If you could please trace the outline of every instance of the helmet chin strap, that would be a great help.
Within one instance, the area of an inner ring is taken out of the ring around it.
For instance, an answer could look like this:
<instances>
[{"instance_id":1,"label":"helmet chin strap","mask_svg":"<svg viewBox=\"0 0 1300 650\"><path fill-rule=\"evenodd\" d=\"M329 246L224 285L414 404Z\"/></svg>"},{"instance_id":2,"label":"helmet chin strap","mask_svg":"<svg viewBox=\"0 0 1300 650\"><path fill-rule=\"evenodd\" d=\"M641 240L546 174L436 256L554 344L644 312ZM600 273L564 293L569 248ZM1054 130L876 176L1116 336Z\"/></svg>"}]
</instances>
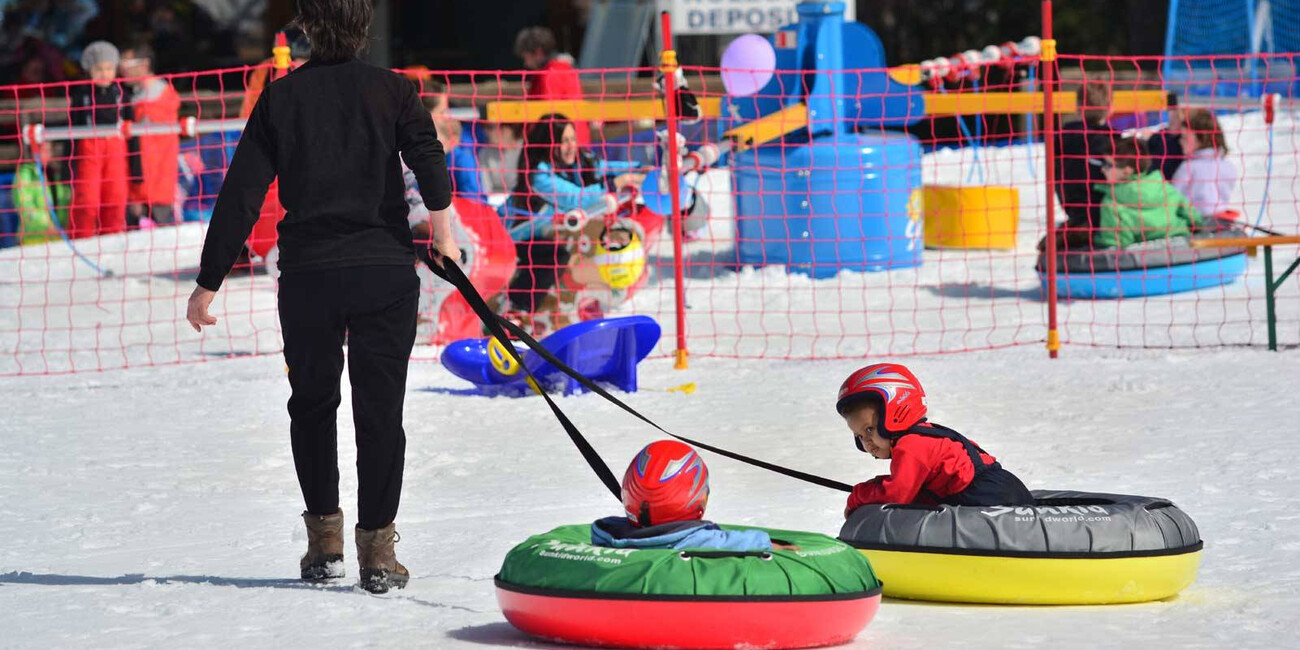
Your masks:
<instances>
[{"instance_id":1,"label":"helmet chin strap","mask_svg":"<svg viewBox=\"0 0 1300 650\"><path fill-rule=\"evenodd\" d=\"M638 517L638 525L641 527L649 527L651 525L650 509L650 505L648 501L641 501L640 510Z\"/></svg>"}]
</instances>

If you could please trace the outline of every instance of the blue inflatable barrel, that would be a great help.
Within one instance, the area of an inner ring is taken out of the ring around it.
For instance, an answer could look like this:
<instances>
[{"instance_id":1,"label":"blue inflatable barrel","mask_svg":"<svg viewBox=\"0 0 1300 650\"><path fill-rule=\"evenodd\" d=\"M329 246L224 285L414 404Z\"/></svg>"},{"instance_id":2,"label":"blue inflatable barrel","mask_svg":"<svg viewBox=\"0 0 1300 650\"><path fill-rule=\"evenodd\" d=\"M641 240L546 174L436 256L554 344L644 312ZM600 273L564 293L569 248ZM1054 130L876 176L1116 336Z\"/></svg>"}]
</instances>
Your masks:
<instances>
[{"instance_id":1,"label":"blue inflatable barrel","mask_svg":"<svg viewBox=\"0 0 1300 650\"><path fill-rule=\"evenodd\" d=\"M919 266L923 247L920 213L921 147L913 137L903 134L851 134L816 139L809 143L778 143L735 154L733 162L737 208L737 256L742 265L786 264L790 271L822 278L834 276L839 270L876 271Z\"/></svg>"}]
</instances>

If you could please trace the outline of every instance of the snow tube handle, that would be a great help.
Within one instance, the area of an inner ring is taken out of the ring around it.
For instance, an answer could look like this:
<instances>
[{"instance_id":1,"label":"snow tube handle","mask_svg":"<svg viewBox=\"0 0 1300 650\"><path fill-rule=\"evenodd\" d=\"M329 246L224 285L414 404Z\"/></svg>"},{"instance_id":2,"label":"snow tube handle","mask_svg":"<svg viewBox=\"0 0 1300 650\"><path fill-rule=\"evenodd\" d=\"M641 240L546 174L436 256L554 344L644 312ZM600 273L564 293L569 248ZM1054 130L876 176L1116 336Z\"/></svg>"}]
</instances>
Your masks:
<instances>
[{"instance_id":1,"label":"snow tube handle","mask_svg":"<svg viewBox=\"0 0 1300 650\"><path fill-rule=\"evenodd\" d=\"M1144 510L1149 511L1166 508L1173 507L1175 506L1171 501L1165 500L1160 500L1144 505Z\"/></svg>"},{"instance_id":2,"label":"snow tube handle","mask_svg":"<svg viewBox=\"0 0 1300 650\"><path fill-rule=\"evenodd\" d=\"M708 559L721 558L734 558L755 557L766 560L770 560L772 556L770 551L752 551L696 550L694 551L681 551L678 556L684 560L692 558L704 558Z\"/></svg>"},{"instance_id":3,"label":"snow tube handle","mask_svg":"<svg viewBox=\"0 0 1300 650\"><path fill-rule=\"evenodd\" d=\"M925 504L911 504L891 503L883 505L882 510L890 510L894 509L907 510L916 510L938 512L942 511L944 507Z\"/></svg>"}]
</instances>

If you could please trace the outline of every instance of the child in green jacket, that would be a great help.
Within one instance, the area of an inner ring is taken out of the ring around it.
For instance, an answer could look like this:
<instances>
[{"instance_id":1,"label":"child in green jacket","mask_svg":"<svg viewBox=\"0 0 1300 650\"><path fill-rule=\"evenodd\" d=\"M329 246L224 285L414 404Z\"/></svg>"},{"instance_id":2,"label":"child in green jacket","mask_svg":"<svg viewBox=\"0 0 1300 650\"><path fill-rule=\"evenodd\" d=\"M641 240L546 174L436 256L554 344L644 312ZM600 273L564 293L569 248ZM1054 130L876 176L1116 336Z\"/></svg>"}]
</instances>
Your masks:
<instances>
[{"instance_id":1,"label":"child in green jacket","mask_svg":"<svg viewBox=\"0 0 1300 650\"><path fill-rule=\"evenodd\" d=\"M66 166L62 161L53 161L53 147L49 141L42 143L41 160L45 170L38 170L36 161L26 161L16 168L12 190L13 204L19 216L21 225L19 232L20 243L26 245L59 240L59 229L66 229L68 222L68 207L71 202L71 189ZM49 199L53 199L58 222L57 226L52 220Z\"/></svg>"},{"instance_id":2,"label":"child in green jacket","mask_svg":"<svg viewBox=\"0 0 1300 650\"><path fill-rule=\"evenodd\" d=\"M1192 206L1186 197L1166 181L1158 170L1149 170L1142 143L1133 138L1123 138L1115 142L1111 155L1107 157L1103 167L1107 182L1098 184L1096 188L1104 199L1100 206L1098 227L1093 236L1094 248L1122 248L1134 243L1190 235L1193 228L1200 224L1201 216Z\"/></svg>"}]
</instances>

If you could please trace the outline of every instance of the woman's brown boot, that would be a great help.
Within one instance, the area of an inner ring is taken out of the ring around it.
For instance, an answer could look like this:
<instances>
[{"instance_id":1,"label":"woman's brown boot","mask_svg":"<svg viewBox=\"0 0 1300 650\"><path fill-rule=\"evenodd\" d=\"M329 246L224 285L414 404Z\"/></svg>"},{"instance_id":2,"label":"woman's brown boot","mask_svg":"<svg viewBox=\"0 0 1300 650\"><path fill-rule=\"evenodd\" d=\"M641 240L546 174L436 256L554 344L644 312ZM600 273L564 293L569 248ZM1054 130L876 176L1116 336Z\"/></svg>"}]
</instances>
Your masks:
<instances>
[{"instance_id":1,"label":"woman's brown boot","mask_svg":"<svg viewBox=\"0 0 1300 650\"><path fill-rule=\"evenodd\" d=\"M366 530L359 527L355 527L355 533L360 571L360 586L367 591L378 594L386 593L390 588L403 588L409 579L409 572L395 557L394 543L398 539L395 524L391 523L385 527L375 530Z\"/></svg>"},{"instance_id":2,"label":"woman's brown boot","mask_svg":"<svg viewBox=\"0 0 1300 650\"><path fill-rule=\"evenodd\" d=\"M303 517L308 533L308 551L300 560L301 578L304 580L317 581L344 577L345 573L343 556L344 542L342 532L344 524L342 509L330 515L315 515L304 512Z\"/></svg>"}]
</instances>

